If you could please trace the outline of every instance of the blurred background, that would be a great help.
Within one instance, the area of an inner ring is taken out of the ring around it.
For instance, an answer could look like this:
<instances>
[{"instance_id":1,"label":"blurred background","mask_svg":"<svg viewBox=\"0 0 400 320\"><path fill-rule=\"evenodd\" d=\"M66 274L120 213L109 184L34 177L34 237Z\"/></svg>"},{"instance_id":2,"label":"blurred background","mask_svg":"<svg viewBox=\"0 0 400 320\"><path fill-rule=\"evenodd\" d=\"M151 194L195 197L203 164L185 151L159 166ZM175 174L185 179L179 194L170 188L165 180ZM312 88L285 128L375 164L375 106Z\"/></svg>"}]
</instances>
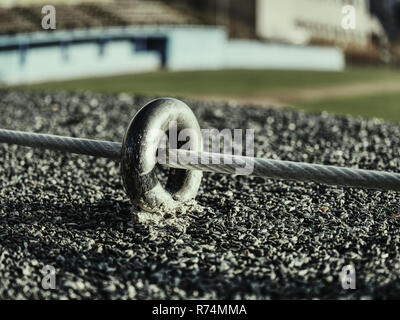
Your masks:
<instances>
[{"instance_id":1,"label":"blurred background","mask_svg":"<svg viewBox=\"0 0 400 320\"><path fill-rule=\"evenodd\" d=\"M305 110L383 118L393 121L400 121L400 0L160 0L101 0L95 1L73 0L0 0L0 86L33 90L47 90L88 91L104 93L125 93L187 97L205 100L233 100L240 103L273 106L289 106ZM55 9L55 28L44 29L42 20L50 26L51 11L42 11L43 5L52 5Z\"/></svg>"}]
</instances>

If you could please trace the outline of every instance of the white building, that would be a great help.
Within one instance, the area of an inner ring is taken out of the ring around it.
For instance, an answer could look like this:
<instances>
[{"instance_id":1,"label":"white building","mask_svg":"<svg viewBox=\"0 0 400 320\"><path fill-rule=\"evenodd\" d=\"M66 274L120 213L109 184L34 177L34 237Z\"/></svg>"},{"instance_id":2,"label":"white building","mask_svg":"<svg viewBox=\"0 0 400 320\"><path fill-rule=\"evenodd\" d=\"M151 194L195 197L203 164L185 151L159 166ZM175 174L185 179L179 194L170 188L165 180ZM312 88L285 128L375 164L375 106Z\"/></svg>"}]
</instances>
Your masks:
<instances>
[{"instance_id":1,"label":"white building","mask_svg":"<svg viewBox=\"0 0 400 320\"><path fill-rule=\"evenodd\" d=\"M336 45L346 49L365 50L372 43L373 39L379 39L380 42L386 42L386 37L384 29L378 19L370 14L369 5L369 0L261 0L257 0L256 25L256 30L259 37L267 39L299 44L318 43Z\"/></svg>"}]
</instances>

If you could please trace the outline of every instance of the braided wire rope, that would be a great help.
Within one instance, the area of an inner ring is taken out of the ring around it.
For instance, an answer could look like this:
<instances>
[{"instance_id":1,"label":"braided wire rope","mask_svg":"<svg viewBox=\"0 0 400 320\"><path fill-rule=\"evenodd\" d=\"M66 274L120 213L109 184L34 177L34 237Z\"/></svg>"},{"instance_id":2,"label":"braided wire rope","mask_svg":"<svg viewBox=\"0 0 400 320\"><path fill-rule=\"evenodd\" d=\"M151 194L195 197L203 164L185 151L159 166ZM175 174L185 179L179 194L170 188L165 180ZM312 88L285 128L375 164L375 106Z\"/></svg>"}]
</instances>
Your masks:
<instances>
[{"instance_id":1,"label":"braided wire rope","mask_svg":"<svg viewBox=\"0 0 400 320\"><path fill-rule=\"evenodd\" d=\"M271 178L314 182L329 185L374 189L400 191L400 174L373 170L354 169L328 165L324 165L287 161L266 159L215 153L200 152L184 150L168 150L165 165L173 168L204 171L228 174L241 174L243 168L251 168L250 175ZM38 134L12 130L0 129L0 143L14 144L36 148L43 148L53 150L108 158L120 161L122 143L88 139L67 137L45 134ZM176 152L174 157L169 156L171 151Z\"/></svg>"},{"instance_id":2,"label":"braided wire rope","mask_svg":"<svg viewBox=\"0 0 400 320\"><path fill-rule=\"evenodd\" d=\"M115 160L120 160L121 143L98 140L68 137L46 134L41 134L18 131L2 129L0 129L0 142L9 144L13 144L36 148L41 148L58 151L81 154L89 155L97 157L103 157Z\"/></svg>"}]
</instances>

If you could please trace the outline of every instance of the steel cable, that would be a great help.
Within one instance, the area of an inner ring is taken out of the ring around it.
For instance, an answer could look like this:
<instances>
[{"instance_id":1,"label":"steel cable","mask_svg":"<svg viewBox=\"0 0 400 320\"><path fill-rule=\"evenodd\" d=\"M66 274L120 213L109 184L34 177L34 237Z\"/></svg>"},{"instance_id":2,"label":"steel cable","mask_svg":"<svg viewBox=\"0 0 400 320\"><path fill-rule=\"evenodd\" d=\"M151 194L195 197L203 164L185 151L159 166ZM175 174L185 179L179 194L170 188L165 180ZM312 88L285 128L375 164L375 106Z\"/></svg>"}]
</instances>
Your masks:
<instances>
[{"instance_id":1,"label":"steel cable","mask_svg":"<svg viewBox=\"0 0 400 320\"><path fill-rule=\"evenodd\" d=\"M180 150L170 150L166 154L165 163L160 162L166 166L180 169L197 170L220 173L241 175L245 174L276 179L296 180L314 182L329 185L400 191L400 174L396 173L348 168L328 165L311 164L298 162L275 160L223 154ZM10 130L0 129L0 143L14 144L36 148L43 148L53 150L108 158L119 161L121 153L121 143L87 139L66 137L53 135L30 133ZM169 152L176 152L175 156L171 157Z\"/></svg>"}]
</instances>

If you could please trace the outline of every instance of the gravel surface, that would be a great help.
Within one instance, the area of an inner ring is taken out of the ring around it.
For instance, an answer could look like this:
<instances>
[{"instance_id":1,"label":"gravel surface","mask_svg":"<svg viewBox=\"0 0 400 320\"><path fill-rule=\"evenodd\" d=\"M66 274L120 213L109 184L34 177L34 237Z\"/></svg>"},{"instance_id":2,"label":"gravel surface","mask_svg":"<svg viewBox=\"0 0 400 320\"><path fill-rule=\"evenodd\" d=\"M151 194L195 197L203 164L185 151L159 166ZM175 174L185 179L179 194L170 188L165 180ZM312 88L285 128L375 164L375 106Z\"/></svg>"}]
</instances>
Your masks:
<instances>
[{"instance_id":1,"label":"gravel surface","mask_svg":"<svg viewBox=\"0 0 400 320\"><path fill-rule=\"evenodd\" d=\"M400 294L400 208L397 193L330 187L314 184L205 173L197 199L198 207L187 213L189 224L185 233L170 226L152 226L139 224L133 220L129 201L122 187L118 163L104 159L4 145L0 145L0 299L42 298L167 299L199 298L220 299L320 298L398 298ZM399 172L400 127L395 123L321 114L308 114L287 109L261 108L185 101L194 109L202 128L254 128L256 156ZM151 98L143 97L56 93L29 93L1 90L0 95L0 127L11 129L120 141L131 116ZM339 279L340 270L349 263L356 269L356 290L344 290ZM42 269L46 264L56 268L56 290L42 289Z\"/></svg>"}]
</instances>

